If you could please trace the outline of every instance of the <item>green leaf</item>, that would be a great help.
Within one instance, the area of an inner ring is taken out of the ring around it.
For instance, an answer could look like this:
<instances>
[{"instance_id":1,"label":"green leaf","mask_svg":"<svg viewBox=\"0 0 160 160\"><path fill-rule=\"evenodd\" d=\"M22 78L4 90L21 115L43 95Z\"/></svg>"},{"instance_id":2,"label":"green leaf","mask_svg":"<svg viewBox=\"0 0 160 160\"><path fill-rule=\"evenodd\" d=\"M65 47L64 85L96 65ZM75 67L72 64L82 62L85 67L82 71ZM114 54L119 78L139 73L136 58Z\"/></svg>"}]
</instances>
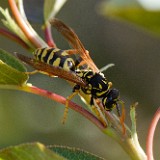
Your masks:
<instances>
[{"instance_id":1,"label":"green leaf","mask_svg":"<svg viewBox=\"0 0 160 160\"><path fill-rule=\"evenodd\" d=\"M159 19L160 15L160 11L157 11L145 10L137 1L133 0L111 0L111 1L103 3L101 5L100 9L100 13L101 13L106 16L109 17L120 20L124 20L133 24L140 26L149 31L158 34L160 34L160 23Z\"/></svg>"},{"instance_id":2,"label":"green leaf","mask_svg":"<svg viewBox=\"0 0 160 160\"><path fill-rule=\"evenodd\" d=\"M24 73L26 70L25 68L16 58L5 51L1 49L0 50L0 84L18 85L23 85L28 79L28 75Z\"/></svg>"},{"instance_id":3,"label":"green leaf","mask_svg":"<svg viewBox=\"0 0 160 160\"><path fill-rule=\"evenodd\" d=\"M47 23L49 19L55 17L55 16L60 10L64 4L67 0L45 0L44 5L44 17L45 23Z\"/></svg>"},{"instance_id":4,"label":"green leaf","mask_svg":"<svg viewBox=\"0 0 160 160\"><path fill-rule=\"evenodd\" d=\"M104 160L104 159L90 153L83 150L69 147L61 146L52 146L48 148L50 148L50 149L62 156L70 160Z\"/></svg>"},{"instance_id":5,"label":"green leaf","mask_svg":"<svg viewBox=\"0 0 160 160\"><path fill-rule=\"evenodd\" d=\"M18 70L23 72L27 71L24 65L22 65L22 63L18 62L20 61L16 59L18 58L14 58L16 57L12 55L5 51L1 49L0 50L0 59L5 63Z\"/></svg>"},{"instance_id":6,"label":"green leaf","mask_svg":"<svg viewBox=\"0 0 160 160\"><path fill-rule=\"evenodd\" d=\"M46 148L43 144L37 143L33 143L31 144L25 144L17 146L7 148L0 151L0 160L64 160L66 159L56 154L50 150Z\"/></svg>"},{"instance_id":7,"label":"green leaf","mask_svg":"<svg viewBox=\"0 0 160 160\"><path fill-rule=\"evenodd\" d=\"M20 72L13 68L7 65L7 64L0 60L0 84L11 85L23 85L26 81L28 78L26 74L22 72Z\"/></svg>"}]
</instances>

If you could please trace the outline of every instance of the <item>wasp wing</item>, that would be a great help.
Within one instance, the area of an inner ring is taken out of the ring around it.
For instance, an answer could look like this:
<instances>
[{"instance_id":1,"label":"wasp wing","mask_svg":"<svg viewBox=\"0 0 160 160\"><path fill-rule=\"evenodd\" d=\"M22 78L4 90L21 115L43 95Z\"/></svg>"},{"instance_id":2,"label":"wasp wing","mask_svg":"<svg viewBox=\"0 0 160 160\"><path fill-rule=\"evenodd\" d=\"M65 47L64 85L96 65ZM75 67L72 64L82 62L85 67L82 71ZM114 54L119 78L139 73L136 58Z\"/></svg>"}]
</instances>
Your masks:
<instances>
[{"instance_id":1,"label":"wasp wing","mask_svg":"<svg viewBox=\"0 0 160 160\"><path fill-rule=\"evenodd\" d=\"M55 27L64 37L68 40L72 47L78 50L81 50L81 52L85 52L86 51L83 45L79 39L78 37L73 30L61 21L59 19L53 18L55 19L50 20L51 25Z\"/></svg>"},{"instance_id":2,"label":"wasp wing","mask_svg":"<svg viewBox=\"0 0 160 160\"><path fill-rule=\"evenodd\" d=\"M45 72L46 73L50 76L59 76L57 77L62 78L69 81L77 84L83 87L86 86L86 83L78 76L73 72L71 71L66 71L62 68L54 66L52 66L50 65L37 60L23 55L18 53L15 53L16 57L22 61L26 63L34 68L39 71Z\"/></svg>"},{"instance_id":3,"label":"wasp wing","mask_svg":"<svg viewBox=\"0 0 160 160\"><path fill-rule=\"evenodd\" d=\"M61 21L59 19L55 19L55 18L51 20L50 21L51 25L54 27L64 36L74 49L78 50L78 53L79 51L81 57L82 57L86 64L90 66L90 68L94 70L95 72L99 72L98 68L96 66L90 56L88 51L85 48L75 32L69 27Z\"/></svg>"}]
</instances>

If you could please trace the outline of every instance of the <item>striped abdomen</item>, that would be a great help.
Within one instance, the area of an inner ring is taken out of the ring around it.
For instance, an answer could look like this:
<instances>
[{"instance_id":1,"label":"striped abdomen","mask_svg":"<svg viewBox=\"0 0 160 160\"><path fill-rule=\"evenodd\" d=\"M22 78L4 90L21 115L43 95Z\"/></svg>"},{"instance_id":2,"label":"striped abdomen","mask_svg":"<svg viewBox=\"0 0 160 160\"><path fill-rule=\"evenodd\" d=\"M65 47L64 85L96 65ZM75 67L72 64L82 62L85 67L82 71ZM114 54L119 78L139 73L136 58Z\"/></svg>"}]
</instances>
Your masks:
<instances>
[{"instance_id":1,"label":"striped abdomen","mask_svg":"<svg viewBox=\"0 0 160 160\"><path fill-rule=\"evenodd\" d=\"M35 50L34 55L36 59L42 62L55 66L63 68L65 70L70 71L70 70L74 71L76 66L75 61L66 51L58 49L59 48L51 48L47 47L49 48L39 48Z\"/></svg>"}]
</instances>

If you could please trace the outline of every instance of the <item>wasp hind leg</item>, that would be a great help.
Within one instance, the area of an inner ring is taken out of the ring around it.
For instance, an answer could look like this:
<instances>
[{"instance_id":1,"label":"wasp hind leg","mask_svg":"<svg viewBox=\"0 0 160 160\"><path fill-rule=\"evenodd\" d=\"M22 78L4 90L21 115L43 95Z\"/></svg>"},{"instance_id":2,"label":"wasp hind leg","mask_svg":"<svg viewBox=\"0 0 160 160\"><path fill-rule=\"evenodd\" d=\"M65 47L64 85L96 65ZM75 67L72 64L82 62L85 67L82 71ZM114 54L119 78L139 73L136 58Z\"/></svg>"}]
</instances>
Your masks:
<instances>
[{"instance_id":1,"label":"wasp hind leg","mask_svg":"<svg viewBox=\"0 0 160 160\"><path fill-rule=\"evenodd\" d=\"M62 121L63 125L65 123L67 118L69 107L69 102L73 97L79 93L80 86L79 85L75 85L73 89L73 93L69 96L67 97L65 107L64 113Z\"/></svg>"},{"instance_id":2,"label":"wasp hind leg","mask_svg":"<svg viewBox=\"0 0 160 160\"><path fill-rule=\"evenodd\" d=\"M30 72L23 72L29 75L33 75L39 73L39 71L38 70L34 70Z\"/></svg>"}]
</instances>

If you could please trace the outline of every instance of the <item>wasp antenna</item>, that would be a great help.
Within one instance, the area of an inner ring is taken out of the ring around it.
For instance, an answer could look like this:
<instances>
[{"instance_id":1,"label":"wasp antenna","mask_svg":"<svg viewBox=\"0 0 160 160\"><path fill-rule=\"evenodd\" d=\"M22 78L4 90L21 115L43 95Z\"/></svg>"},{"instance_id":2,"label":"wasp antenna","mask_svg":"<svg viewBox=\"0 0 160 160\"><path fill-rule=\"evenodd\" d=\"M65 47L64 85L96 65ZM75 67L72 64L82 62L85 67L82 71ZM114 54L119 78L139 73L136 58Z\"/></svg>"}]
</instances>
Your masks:
<instances>
[{"instance_id":1,"label":"wasp antenna","mask_svg":"<svg viewBox=\"0 0 160 160\"><path fill-rule=\"evenodd\" d=\"M119 117L121 117L120 108L119 104L116 104L117 113Z\"/></svg>"},{"instance_id":2,"label":"wasp antenna","mask_svg":"<svg viewBox=\"0 0 160 160\"><path fill-rule=\"evenodd\" d=\"M116 65L112 63L106 65L100 69L100 72L103 72L112 67Z\"/></svg>"}]
</instances>

